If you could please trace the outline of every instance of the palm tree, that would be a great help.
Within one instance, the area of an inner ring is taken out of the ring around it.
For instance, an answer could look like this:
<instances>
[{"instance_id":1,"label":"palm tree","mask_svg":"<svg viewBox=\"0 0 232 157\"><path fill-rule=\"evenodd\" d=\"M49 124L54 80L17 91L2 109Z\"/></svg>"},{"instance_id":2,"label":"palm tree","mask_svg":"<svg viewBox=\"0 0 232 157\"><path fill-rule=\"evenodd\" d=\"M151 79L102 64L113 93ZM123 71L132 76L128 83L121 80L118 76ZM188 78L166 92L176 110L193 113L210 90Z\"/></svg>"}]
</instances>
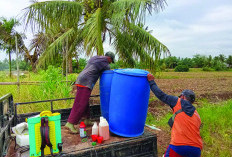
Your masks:
<instances>
[{"instance_id":1,"label":"palm tree","mask_svg":"<svg viewBox=\"0 0 232 157\"><path fill-rule=\"evenodd\" d=\"M104 53L103 43L107 41L114 47L120 58L130 65L135 66L135 58L137 58L141 61L146 63L151 69L155 68L158 62L156 62L160 57L161 54L169 54L169 49L143 28L139 26L145 22L145 16L147 12L152 13L152 11L158 12L163 9L166 3L165 0L89 0L74 0L72 1L56 1L36 2L29 6L25 15L26 25L30 24L34 29L37 23L40 29L44 31L50 28L54 28L61 27L66 31L51 44L44 54L46 61L51 61L58 48L62 47L64 53L68 53L67 57L74 52L75 52L77 47L83 46L84 49L87 56L91 56L95 51L99 55L103 55Z\"/></svg>"},{"instance_id":2,"label":"palm tree","mask_svg":"<svg viewBox=\"0 0 232 157\"><path fill-rule=\"evenodd\" d=\"M229 55L226 61L227 65L228 63L229 68L232 68L232 55Z\"/></svg>"},{"instance_id":3,"label":"palm tree","mask_svg":"<svg viewBox=\"0 0 232 157\"><path fill-rule=\"evenodd\" d=\"M9 56L9 64L10 78L12 74L11 69L11 54L16 51L15 37L17 37L17 40L19 51L22 52L24 47L25 47L24 44L23 39L24 35L19 33L15 30L15 27L19 25L19 22L14 18L10 18L8 21L6 18L2 17L0 19L0 49L5 50L6 52Z\"/></svg>"},{"instance_id":4,"label":"palm tree","mask_svg":"<svg viewBox=\"0 0 232 157\"><path fill-rule=\"evenodd\" d=\"M220 61L223 63L226 61L226 56L222 54L218 54L220 55L218 56Z\"/></svg>"},{"instance_id":5,"label":"palm tree","mask_svg":"<svg viewBox=\"0 0 232 157\"><path fill-rule=\"evenodd\" d=\"M51 28L53 29L49 29L44 32L39 32L35 34L33 39L32 39L29 47L29 52L32 52L33 55L31 55L32 60L31 65L32 65L32 69L35 71L36 66L43 66L43 67L48 65L51 64L57 64L57 62L61 55L64 58L66 58L66 54L65 51L63 51L62 47L57 47L57 48L55 51L57 52L53 54L56 56L52 56L54 62L49 62L49 64L45 60L48 54L50 53L43 53L45 52L50 52L45 50L49 50L49 46L53 44L52 43L56 41L56 39L60 37L65 31L66 30L59 28L61 29ZM72 72L72 56L68 56L69 72ZM65 73L66 60L64 59L63 59L63 64L62 62L63 70L64 75Z\"/></svg>"}]
</instances>

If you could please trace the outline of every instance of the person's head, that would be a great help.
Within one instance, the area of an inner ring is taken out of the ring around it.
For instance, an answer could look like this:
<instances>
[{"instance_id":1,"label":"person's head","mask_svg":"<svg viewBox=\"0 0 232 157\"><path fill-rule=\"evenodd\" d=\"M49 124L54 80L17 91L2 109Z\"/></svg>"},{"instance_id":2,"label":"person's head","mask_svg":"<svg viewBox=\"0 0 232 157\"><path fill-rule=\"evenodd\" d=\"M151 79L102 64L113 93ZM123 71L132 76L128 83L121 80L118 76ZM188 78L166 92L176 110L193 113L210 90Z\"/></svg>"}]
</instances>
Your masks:
<instances>
[{"instance_id":1,"label":"person's head","mask_svg":"<svg viewBox=\"0 0 232 157\"><path fill-rule=\"evenodd\" d=\"M190 101L192 104L195 100L195 93L191 90L185 89L187 90L183 90L179 97L186 100Z\"/></svg>"},{"instance_id":2,"label":"person's head","mask_svg":"<svg viewBox=\"0 0 232 157\"><path fill-rule=\"evenodd\" d=\"M104 55L108 57L109 64L110 63L112 62L113 64L115 60L115 56L113 52L108 51L108 52Z\"/></svg>"}]
</instances>

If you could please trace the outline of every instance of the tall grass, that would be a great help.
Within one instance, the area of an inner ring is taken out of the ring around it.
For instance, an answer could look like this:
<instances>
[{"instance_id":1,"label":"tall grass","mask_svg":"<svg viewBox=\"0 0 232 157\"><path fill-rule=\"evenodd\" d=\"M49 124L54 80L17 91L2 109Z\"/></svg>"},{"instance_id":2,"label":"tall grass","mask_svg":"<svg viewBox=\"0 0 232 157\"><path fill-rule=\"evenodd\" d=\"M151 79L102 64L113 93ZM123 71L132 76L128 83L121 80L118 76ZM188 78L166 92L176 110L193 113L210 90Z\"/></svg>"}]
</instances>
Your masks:
<instances>
[{"instance_id":1,"label":"tall grass","mask_svg":"<svg viewBox=\"0 0 232 157\"><path fill-rule=\"evenodd\" d=\"M14 98L14 102L22 102L37 101L42 100L55 99L68 97L72 97L74 96L70 94L71 89L72 91L72 86L70 82L69 83L63 82L67 79L62 74L62 69L49 66L47 70L45 71L40 71L36 74L32 73L28 73L24 76L20 78L20 81L42 81L45 83L41 83L36 85L20 85L20 89L19 90L17 85L1 85L0 88L0 97L6 94L11 93L13 93L12 94ZM20 113L41 111L50 109L50 104L42 103L44 104L24 105L20 106L18 112ZM55 103L55 108L64 108L71 107L72 105L72 101L71 100L67 101L59 102ZM15 77L11 78L1 77L5 74L1 73L0 78L0 82L16 82L17 79ZM69 80L71 81L75 81L77 74L72 74L74 75L69 75Z\"/></svg>"},{"instance_id":2,"label":"tall grass","mask_svg":"<svg viewBox=\"0 0 232 157\"><path fill-rule=\"evenodd\" d=\"M204 143L203 147L202 156L205 157L231 157L232 155L232 104L232 100L229 100L229 101L217 103L218 104L212 104L206 101L202 101L200 105L201 107L197 109L197 110L200 115L202 121L201 134ZM171 115L170 113L166 115L161 119L156 119L152 114L148 113L146 123L157 125L155 126L160 127L164 130L168 131L170 130L168 125L167 122Z\"/></svg>"},{"instance_id":3,"label":"tall grass","mask_svg":"<svg viewBox=\"0 0 232 157\"><path fill-rule=\"evenodd\" d=\"M201 135L204 141L204 146L202 154L202 156L207 157L217 156L220 157L231 157L232 155L232 104L232 100L229 101L220 103L221 104L208 104L210 103L203 104L203 107L198 109L198 111L201 117L202 122Z\"/></svg>"}]
</instances>

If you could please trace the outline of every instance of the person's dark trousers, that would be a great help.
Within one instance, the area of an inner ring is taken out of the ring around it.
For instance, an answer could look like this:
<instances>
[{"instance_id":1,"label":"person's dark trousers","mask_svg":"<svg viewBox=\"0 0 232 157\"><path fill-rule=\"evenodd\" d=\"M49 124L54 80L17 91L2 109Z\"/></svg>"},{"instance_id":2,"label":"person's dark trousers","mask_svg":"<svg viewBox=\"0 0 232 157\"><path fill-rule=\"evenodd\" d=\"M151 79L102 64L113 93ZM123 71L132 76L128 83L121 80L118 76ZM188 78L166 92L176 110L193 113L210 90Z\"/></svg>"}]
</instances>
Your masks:
<instances>
[{"instance_id":1,"label":"person's dark trousers","mask_svg":"<svg viewBox=\"0 0 232 157\"><path fill-rule=\"evenodd\" d=\"M82 117L86 116L88 118L90 113L89 108L89 100L91 93L91 89L90 89L86 87L77 87L77 91L74 103L70 114L68 120L68 122L75 125L78 124L78 123Z\"/></svg>"}]
</instances>

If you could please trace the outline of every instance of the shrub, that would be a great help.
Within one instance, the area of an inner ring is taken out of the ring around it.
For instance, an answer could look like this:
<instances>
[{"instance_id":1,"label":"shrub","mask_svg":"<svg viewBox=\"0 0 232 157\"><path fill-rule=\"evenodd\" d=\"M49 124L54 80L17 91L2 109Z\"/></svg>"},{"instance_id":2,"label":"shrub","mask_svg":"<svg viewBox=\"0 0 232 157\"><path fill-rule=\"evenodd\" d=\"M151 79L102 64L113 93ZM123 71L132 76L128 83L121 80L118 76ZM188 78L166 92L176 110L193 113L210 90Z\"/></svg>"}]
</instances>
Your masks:
<instances>
[{"instance_id":1,"label":"shrub","mask_svg":"<svg viewBox=\"0 0 232 157\"><path fill-rule=\"evenodd\" d=\"M213 69L207 66L206 66L201 69L204 71L213 71Z\"/></svg>"},{"instance_id":2,"label":"shrub","mask_svg":"<svg viewBox=\"0 0 232 157\"><path fill-rule=\"evenodd\" d=\"M84 69L87 64L87 60L83 58L80 58L79 61L79 66L77 72L78 73L79 73Z\"/></svg>"},{"instance_id":3,"label":"shrub","mask_svg":"<svg viewBox=\"0 0 232 157\"><path fill-rule=\"evenodd\" d=\"M39 72L40 76L42 77L42 81L46 81L43 83L41 83L40 88L40 94L37 100L40 100L41 98L46 99L53 99L61 97L68 97L69 95L70 89L71 91L71 86L66 83L67 82L62 82L63 79L62 70L61 68L56 68L53 66L48 66L48 68L45 72L44 70Z\"/></svg>"},{"instance_id":4,"label":"shrub","mask_svg":"<svg viewBox=\"0 0 232 157\"><path fill-rule=\"evenodd\" d=\"M186 65L179 65L175 67L175 72L188 72L189 71L189 67Z\"/></svg>"},{"instance_id":5,"label":"shrub","mask_svg":"<svg viewBox=\"0 0 232 157\"><path fill-rule=\"evenodd\" d=\"M222 71L227 70L227 68L225 64L221 62L216 62L213 68L216 70L214 71Z\"/></svg>"}]
</instances>

